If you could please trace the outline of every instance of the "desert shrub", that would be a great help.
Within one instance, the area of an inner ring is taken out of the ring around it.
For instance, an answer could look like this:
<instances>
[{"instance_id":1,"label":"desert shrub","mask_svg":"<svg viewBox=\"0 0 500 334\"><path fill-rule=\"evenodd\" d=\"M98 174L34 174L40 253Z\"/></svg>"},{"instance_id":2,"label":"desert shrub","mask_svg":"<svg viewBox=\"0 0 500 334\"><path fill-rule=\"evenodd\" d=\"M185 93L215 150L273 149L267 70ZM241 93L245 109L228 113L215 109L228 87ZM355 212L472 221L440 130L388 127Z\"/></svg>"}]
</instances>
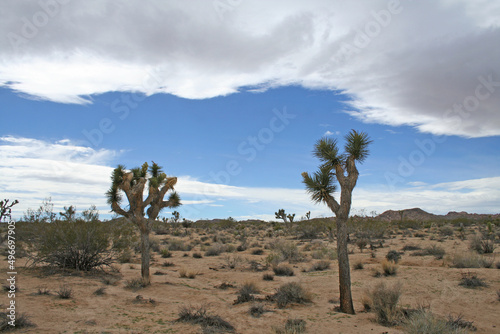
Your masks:
<instances>
[{"instance_id":1,"label":"desert shrub","mask_svg":"<svg viewBox=\"0 0 500 334\"><path fill-rule=\"evenodd\" d=\"M284 264L281 264L273 267L273 272L274 272L276 276L293 276L294 274L294 273L293 269L289 266Z\"/></svg>"},{"instance_id":2,"label":"desert shrub","mask_svg":"<svg viewBox=\"0 0 500 334\"><path fill-rule=\"evenodd\" d=\"M194 279L197 275L197 273L189 271L189 272L184 269L185 268L180 268L182 269L179 269L179 277L182 278Z\"/></svg>"},{"instance_id":3,"label":"desert shrub","mask_svg":"<svg viewBox=\"0 0 500 334\"><path fill-rule=\"evenodd\" d=\"M125 288L128 289L135 291L145 287L144 283L142 279L143 278L137 278L133 279L127 280L125 282Z\"/></svg>"},{"instance_id":4,"label":"desert shrub","mask_svg":"<svg viewBox=\"0 0 500 334\"><path fill-rule=\"evenodd\" d=\"M264 250L260 248L256 248L258 249L253 249L251 252L252 255L262 255L264 252Z\"/></svg>"},{"instance_id":5,"label":"desert shrub","mask_svg":"<svg viewBox=\"0 0 500 334\"><path fill-rule=\"evenodd\" d=\"M167 244L169 251L185 251L183 252L190 251L192 248L192 246L188 244L186 244L183 240L175 239L171 239L167 241Z\"/></svg>"},{"instance_id":6,"label":"desert shrub","mask_svg":"<svg viewBox=\"0 0 500 334\"><path fill-rule=\"evenodd\" d=\"M25 313L18 313L16 314L15 323L15 327L14 327L8 323L12 321L9 317L8 313L4 312L0 312L0 332L5 332L18 329L29 327L36 327L36 326Z\"/></svg>"},{"instance_id":7,"label":"desert shrub","mask_svg":"<svg viewBox=\"0 0 500 334\"><path fill-rule=\"evenodd\" d=\"M36 294L39 295L50 295L50 290L46 287L39 287Z\"/></svg>"},{"instance_id":8,"label":"desert shrub","mask_svg":"<svg viewBox=\"0 0 500 334\"><path fill-rule=\"evenodd\" d=\"M500 261L499 261L495 263L495 265L496 269L500 269Z\"/></svg>"},{"instance_id":9,"label":"desert shrub","mask_svg":"<svg viewBox=\"0 0 500 334\"><path fill-rule=\"evenodd\" d=\"M236 304L248 302L254 300L254 296L252 295L260 293L260 291L254 282L247 282L238 290L237 295L237 299L234 303Z\"/></svg>"},{"instance_id":10,"label":"desert shrub","mask_svg":"<svg viewBox=\"0 0 500 334\"><path fill-rule=\"evenodd\" d=\"M401 285L398 283L388 287L385 283L382 282L376 285L375 285L373 289L366 292L364 302L365 308L375 312L377 322L383 325L396 325L401 316L401 312L398 306L399 299L401 295Z\"/></svg>"},{"instance_id":11,"label":"desert shrub","mask_svg":"<svg viewBox=\"0 0 500 334\"><path fill-rule=\"evenodd\" d=\"M195 258L200 259L198 258L203 258L202 254L198 252L196 252L192 254L192 257Z\"/></svg>"},{"instance_id":12,"label":"desert shrub","mask_svg":"<svg viewBox=\"0 0 500 334\"><path fill-rule=\"evenodd\" d=\"M163 263L162 266L165 267L170 267L175 265L173 262L167 261Z\"/></svg>"},{"instance_id":13,"label":"desert shrub","mask_svg":"<svg viewBox=\"0 0 500 334\"><path fill-rule=\"evenodd\" d=\"M369 240L366 238L361 238L357 240L356 241L356 246L359 248L360 252L364 252L363 251L369 243Z\"/></svg>"},{"instance_id":14,"label":"desert shrub","mask_svg":"<svg viewBox=\"0 0 500 334\"><path fill-rule=\"evenodd\" d=\"M483 256L473 253L462 253L460 254L455 254L451 259L451 267L458 268L482 268L480 267L488 268L492 266L493 260L486 258Z\"/></svg>"},{"instance_id":15,"label":"desert shrub","mask_svg":"<svg viewBox=\"0 0 500 334\"><path fill-rule=\"evenodd\" d=\"M464 329L458 328L446 321L437 317L429 311L422 309L412 314L404 323L405 333L412 334L423 334L421 333L430 334L465 334L469 332Z\"/></svg>"},{"instance_id":16,"label":"desert shrub","mask_svg":"<svg viewBox=\"0 0 500 334\"><path fill-rule=\"evenodd\" d=\"M320 260L322 261L315 262L311 267L309 270L310 271L322 271L326 270L330 268L330 261L324 260Z\"/></svg>"},{"instance_id":17,"label":"desert shrub","mask_svg":"<svg viewBox=\"0 0 500 334\"><path fill-rule=\"evenodd\" d=\"M397 273L398 266L395 262L391 261L383 261L381 265L382 265L382 269L385 276L395 276Z\"/></svg>"},{"instance_id":18,"label":"desert shrub","mask_svg":"<svg viewBox=\"0 0 500 334\"><path fill-rule=\"evenodd\" d=\"M488 286L484 281L484 280L478 277L477 273L471 272L464 272L466 273L462 273L462 276L459 285L468 288L486 287Z\"/></svg>"},{"instance_id":19,"label":"desert shrub","mask_svg":"<svg viewBox=\"0 0 500 334\"><path fill-rule=\"evenodd\" d=\"M119 263L130 263L133 257L132 251L128 249L119 254L116 259Z\"/></svg>"},{"instance_id":20,"label":"desert shrub","mask_svg":"<svg viewBox=\"0 0 500 334\"><path fill-rule=\"evenodd\" d=\"M421 247L417 245L409 244L407 245L405 245L402 249L402 251L410 251L421 250Z\"/></svg>"},{"instance_id":21,"label":"desert shrub","mask_svg":"<svg viewBox=\"0 0 500 334\"><path fill-rule=\"evenodd\" d=\"M401 257L401 255L398 251L394 250L391 250L387 253L386 258L389 261L395 262L393 263L398 263Z\"/></svg>"},{"instance_id":22,"label":"desert shrub","mask_svg":"<svg viewBox=\"0 0 500 334\"><path fill-rule=\"evenodd\" d=\"M271 299L274 300L279 308L283 308L293 303L303 304L311 302L311 296L299 283L295 282L291 282L282 285L279 287L274 295L272 295Z\"/></svg>"},{"instance_id":23,"label":"desert shrub","mask_svg":"<svg viewBox=\"0 0 500 334\"><path fill-rule=\"evenodd\" d=\"M324 246L320 248L313 251L311 255L313 259L323 259L336 260L337 258L337 254L336 250Z\"/></svg>"},{"instance_id":24,"label":"desert shrub","mask_svg":"<svg viewBox=\"0 0 500 334\"><path fill-rule=\"evenodd\" d=\"M265 273L264 275L263 273L263 280L270 281L274 280L274 275L269 273Z\"/></svg>"},{"instance_id":25,"label":"desert shrub","mask_svg":"<svg viewBox=\"0 0 500 334\"><path fill-rule=\"evenodd\" d=\"M489 254L493 253L495 248L496 248L494 243L493 240L488 239L482 237L478 235L476 235L471 238L469 248L470 246L470 249L475 251L480 254Z\"/></svg>"},{"instance_id":26,"label":"desert shrub","mask_svg":"<svg viewBox=\"0 0 500 334\"><path fill-rule=\"evenodd\" d=\"M243 259L239 256L233 256L227 255L225 258L226 265L231 269L233 269L239 266L243 261Z\"/></svg>"},{"instance_id":27,"label":"desert shrub","mask_svg":"<svg viewBox=\"0 0 500 334\"><path fill-rule=\"evenodd\" d=\"M252 316L257 318L267 311L262 303L258 303L251 305L249 309L249 314Z\"/></svg>"},{"instance_id":28,"label":"desert shrub","mask_svg":"<svg viewBox=\"0 0 500 334\"><path fill-rule=\"evenodd\" d=\"M168 248L163 248L160 250L160 254L162 258L168 258L172 257L172 254Z\"/></svg>"},{"instance_id":29,"label":"desert shrub","mask_svg":"<svg viewBox=\"0 0 500 334\"><path fill-rule=\"evenodd\" d=\"M360 270L364 269L364 265L363 262L359 261L355 263L354 262L353 269L356 270Z\"/></svg>"},{"instance_id":30,"label":"desert shrub","mask_svg":"<svg viewBox=\"0 0 500 334\"><path fill-rule=\"evenodd\" d=\"M215 333L234 332L235 328L228 322L217 315L212 315L208 314L207 308L203 305L198 307L190 306L185 306L180 308L177 321L184 322L201 325L204 333L208 332Z\"/></svg>"},{"instance_id":31,"label":"desert shrub","mask_svg":"<svg viewBox=\"0 0 500 334\"><path fill-rule=\"evenodd\" d=\"M44 263L61 268L66 268L87 271L105 266L110 266L118 253L112 248L113 238L110 229L106 224L99 222L89 222L77 221L73 222L37 223L33 225L38 225L38 234L27 241L30 254L34 264Z\"/></svg>"},{"instance_id":32,"label":"desert shrub","mask_svg":"<svg viewBox=\"0 0 500 334\"><path fill-rule=\"evenodd\" d=\"M475 331L478 329L474 326L472 321L467 321L463 319L463 315L460 314L457 316L448 315L446 321L447 325L454 329L461 330L459 329L464 329L468 330Z\"/></svg>"},{"instance_id":33,"label":"desert shrub","mask_svg":"<svg viewBox=\"0 0 500 334\"><path fill-rule=\"evenodd\" d=\"M57 292L58 297L62 299L69 299L72 297L73 293L72 289L69 287L65 285L62 285Z\"/></svg>"},{"instance_id":34,"label":"desert shrub","mask_svg":"<svg viewBox=\"0 0 500 334\"><path fill-rule=\"evenodd\" d=\"M446 226L446 225L439 228L439 234L443 236L453 236L454 234L454 229L450 226Z\"/></svg>"},{"instance_id":35,"label":"desert shrub","mask_svg":"<svg viewBox=\"0 0 500 334\"><path fill-rule=\"evenodd\" d=\"M227 250L227 246L220 243L216 243L209 247L205 252L205 256L217 256L219 255Z\"/></svg>"},{"instance_id":36,"label":"desert shrub","mask_svg":"<svg viewBox=\"0 0 500 334\"><path fill-rule=\"evenodd\" d=\"M107 289L105 287L101 287L97 289L93 292L94 295L99 296L106 294L105 290Z\"/></svg>"},{"instance_id":37,"label":"desert shrub","mask_svg":"<svg viewBox=\"0 0 500 334\"><path fill-rule=\"evenodd\" d=\"M274 332L277 334L300 334L305 333L306 325L306 321L302 319L297 319L293 318L291 319L287 319L287 320L284 325L284 328L274 328Z\"/></svg>"},{"instance_id":38,"label":"desert shrub","mask_svg":"<svg viewBox=\"0 0 500 334\"><path fill-rule=\"evenodd\" d=\"M424 249L411 253L411 256L433 256L437 259L442 259L445 254L445 250L441 247L436 245L432 245L432 246L424 248Z\"/></svg>"},{"instance_id":39,"label":"desert shrub","mask_svg":"<svg viewBox=\"0 0 500 334\"><path fill-rule=\"evenodd\" d=\"M277 239L269 244L270 249L271 249L283 258L283 261L289 261L289 263L299 262L304 260L304 256L299 250L296 244L290 241L287 241L283 239Z\"/></svg>"}]
</instances>

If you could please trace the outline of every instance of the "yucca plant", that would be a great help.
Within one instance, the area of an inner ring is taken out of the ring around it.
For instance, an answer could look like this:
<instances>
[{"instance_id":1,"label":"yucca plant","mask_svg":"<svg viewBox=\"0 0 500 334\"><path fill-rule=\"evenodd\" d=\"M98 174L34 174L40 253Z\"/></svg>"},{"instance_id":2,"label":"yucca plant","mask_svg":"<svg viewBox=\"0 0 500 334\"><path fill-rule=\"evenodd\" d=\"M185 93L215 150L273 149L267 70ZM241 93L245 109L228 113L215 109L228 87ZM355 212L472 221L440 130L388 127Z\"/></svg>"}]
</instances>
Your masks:
<instances>
[{"instance_id":1,"label":"yucca plant","mask_svg":"<svg viewBox=\"0 0 500 334\"><path fill-rule=\"evenodd\" d=\"M135 168L128 171L121 165L114 169L111 177L112 183L110 188L106 194L108 203L111 207L112 211L124 217L129 221L135 224L139 229L141 237L141 273L144 285L150 285L150 279L149 268L150 264L150 246L149 237L151 226L150 228L149 220L145 218L145 208L149 219L153 221L157 218L160 212L164 208L174 208L181 205L179 195L174 191L174 187L177 181L177 177L167 177L160 166L153 161L150 167L146 162L139 168ZM128 210L121 208L122 192L124 192L129 203ZM148 196L144 199L143 194L146 183L148 187ZM168 191L172 191L167 201L163 200Z\"/></svg>"},{"instance_id":2,"label":"yucca plant","mask_svg":"<svg viewBox=\"0 0 500 334\"><path fill-rule=\"evenodd\" d=\"M340 308L343 313L354 314L351 290L350 270L347 245L348 240L347 223L351 206L352 192L356 185L359 173L356 167L356 162L362 163L369 154L368 147L371 141L366 133L351 130L345 137L344 153L340 153L336 139L322 138L315 145L313 153L322 163L318 171L311 175L307 172L302 173L303 181L312 200L317 203L324 203L336 214L337 236L337 245L339 272L340 300ZM334 198L333 194L337 189L335 179L341 187L340 203Z\"/></svg>"}]
</instances>

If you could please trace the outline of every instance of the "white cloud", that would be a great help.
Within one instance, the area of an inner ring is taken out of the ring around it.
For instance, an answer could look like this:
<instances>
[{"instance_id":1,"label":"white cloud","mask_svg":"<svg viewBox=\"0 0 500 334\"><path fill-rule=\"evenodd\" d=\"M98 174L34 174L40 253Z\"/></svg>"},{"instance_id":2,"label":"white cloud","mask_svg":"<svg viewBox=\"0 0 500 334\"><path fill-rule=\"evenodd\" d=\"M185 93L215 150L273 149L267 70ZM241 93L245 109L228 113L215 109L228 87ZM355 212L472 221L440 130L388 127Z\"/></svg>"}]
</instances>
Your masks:
<instances>
[{"instance_id":1,"label":"white cloud","mask_svg":"<svg viewBox=\"0 0 500 334\"><path fill-rule=\"evenodd\" d=\"M297 84L310 88L339 90L351 97L349 112L364 121L396 125L412 125L425 132L472 137L500 135L500 115L497 108L500 103L500 46L500 4L483 0L480 5L463 0L401 3L380 0L356 2L313 0L307 2L290 0L229 2L225 7L216 6L217 1L178 1L118 2L107 0L73 1L51 7L43 4L60 2L4 0L0 5L3 19L0 24L0 85L37 98L67 103L91 103L90 95L113 91L139 91L147 94L168 93L187 98L199 99L235 93L242 87L253 86L255 91L282 85ZM462 111L453 106L463 104ZM484 80L492 82L486 88Z\"/></svg>"},{"instance_id":2,"label":"white cloud","mask_svg":"<svg viewBox=\"0 0 500 334\"><path fill-rule=\"evenodd\" d=\"M327 130L324 134L323 136L327 136L340 135L340 131L336 131L334 132Z\"/></svg>"},{"instance_id":3,"label":"white cloud","mask_svg":"<svg viewBox=\"0 0 500 334\"><path fill-rule=\"evenodd\" d=\"M61 211L63 206L74 205L80 210L86 209L95 203L102 214L109 213L104 194L108 188L112 167L107 166L121 153L104 149L98 150L77 145L67 140L52 143L36 139L12 137L0 137L0 145L0 190L2 198L17 199L21 202L13 208L14 216L19 217L29 208L37 208L44 198L52 197L56 212ZM433 213L445 213L449 211L466 211L480 213L497 213L500 200L500 177L487 178L426 185L422 183L412 184L410 188L402 188L395 191L384 190L385 186L363 187L361 181L353 193L353 210L365 209L367 212L418 207ZM235 216L239 219L257 218L271 220L275 219L272 214L279 208L285 208L287 212L296 213L298 217L310 210L313 217L333 215L325 205L313 205L304 189L252 187L241 187L203 182L189 176L179 176L176 188L180 195L184 204L181 208L183 216L190 219L198 219L202 217L206 207L222 207L222 218L229 210L250 213L254 210L259 211L254 215L248 214Z\"/></svg>"}]
</instances>

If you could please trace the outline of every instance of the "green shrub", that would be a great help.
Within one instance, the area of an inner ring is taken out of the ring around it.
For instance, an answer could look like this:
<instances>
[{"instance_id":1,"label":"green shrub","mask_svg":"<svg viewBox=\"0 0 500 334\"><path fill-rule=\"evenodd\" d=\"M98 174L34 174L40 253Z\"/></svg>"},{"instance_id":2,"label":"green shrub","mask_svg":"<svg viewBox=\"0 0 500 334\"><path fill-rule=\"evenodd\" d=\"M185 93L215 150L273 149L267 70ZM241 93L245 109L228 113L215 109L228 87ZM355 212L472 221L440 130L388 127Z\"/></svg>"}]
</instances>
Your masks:
<instances>
[{"instance_id":1,"label":"green shrub","mask_svg":"<svg viewBox=\"0 0 500 334\"><path fill-rule=\"evenodd\" d=\"M160 250L160 254L162 258L168 258L172 257L172 254L168 248L163 248Z\"/></svg>"},{"instance_id":2,"label":"green shrub","mask_svg":"<svg viewBox=\"0 0 500 334\"><path fill-rule=\"evenodd\" d=\"M283 308L293 303L303 304L311 302L311 295L303 289L300 283L295 282L291 282L282 285L278 288L275 294L271 297L276 303L279 308Z\"/></svg>"},{"instance_id":3,"label":"green shrub","mask_svg":"<svg viewBox=\"0 0 500 334\"><path fill-rule=\"evenodd\" d=\"M115 237L120 241L121 237L115 230L113 234L111 228L104 223L98 222L89 222L77 221L74 222L37 223L37 235L27 240L32 259L34 264L44 263L61 268L66 268L87 271L105 266L110 266L118 253L112 248Z\"/></svg>"},{"instance_id":4,"label":"green shrub","mask_svg":"<svg viewBox=\"0 0 500 334\"><path fill-rule=\"evenodd\" d=\"M336 260L337 258L337 254L336 250L329 248L324 246L319 249L314 250L311 255L313 259L323 259Z\"/></svg>"}]
</instances>

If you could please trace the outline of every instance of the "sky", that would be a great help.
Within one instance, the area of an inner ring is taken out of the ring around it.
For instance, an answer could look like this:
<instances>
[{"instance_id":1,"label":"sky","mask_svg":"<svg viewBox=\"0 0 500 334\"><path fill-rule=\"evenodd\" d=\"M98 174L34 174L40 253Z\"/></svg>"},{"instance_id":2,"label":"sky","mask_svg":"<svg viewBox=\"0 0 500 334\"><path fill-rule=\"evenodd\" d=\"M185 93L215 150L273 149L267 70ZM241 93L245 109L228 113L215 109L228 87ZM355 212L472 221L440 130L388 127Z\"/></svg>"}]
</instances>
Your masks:
<instances>
[{"instance_id":1,"label":"sky","mask_svg":"<svg viewBox=\"0 0 500 334\"><path fill-rule=\"evenodd\" d=\"M29 208L35 209L47 198L51 198L55 213L72 204L80 212L96 204L102 218L112 217L105 196L113 169L120 163L131 169L151 160L162 166L167 175L179 177L176 189L184 205L176 209L186 219L236 218L272 220L278 208L302 218L309 210L312 217L334 216L325 205L312 203L303 186L301 172L315 172L320 162L311 154L315 143L323 137L335 138L343 149L344 137L351 129L366 132L372 140L369 157L358 167L360 174L354 193L351 214L371 214L416 207L437 214L458 211L500 213L500 2L481 0L396 1L270 0L117 1L103 0L3 0L0 5L0 198L19 199L12 216L19 218ZM164 209L161 216L170 217L172 209Z\"/></svg>"}]
</instances>

